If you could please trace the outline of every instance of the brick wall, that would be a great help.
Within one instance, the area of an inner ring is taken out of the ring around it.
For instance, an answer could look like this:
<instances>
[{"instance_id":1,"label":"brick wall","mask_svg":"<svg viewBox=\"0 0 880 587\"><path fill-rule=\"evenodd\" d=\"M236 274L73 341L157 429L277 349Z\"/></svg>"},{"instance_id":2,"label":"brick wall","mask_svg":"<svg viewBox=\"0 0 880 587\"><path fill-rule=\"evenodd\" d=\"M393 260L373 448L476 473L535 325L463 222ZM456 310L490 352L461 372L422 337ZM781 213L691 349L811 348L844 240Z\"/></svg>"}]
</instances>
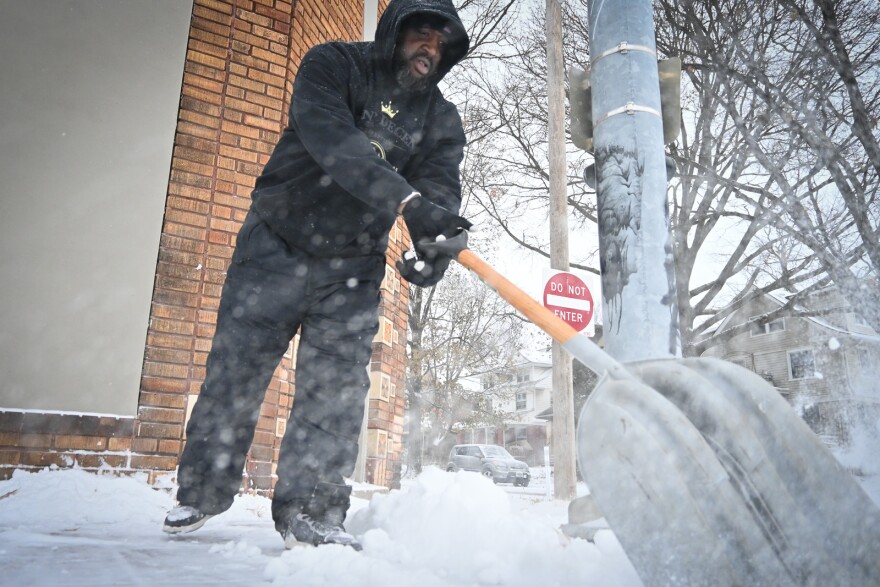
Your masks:
<instances>
[{"instance_id":1,"label":"brick wall","mask_svg":"<svg viewBox=\"0 0 880 587\"><path fill-rule=\"evenodd\" d=\"M0 479L8 479L15 469L33 470L48 467L69 467L75 464L88 469L111 468L126 470L132 469L132 448L135 418L55 413L38 413L18 411L2 411L0 415Z\"/></svg>"},{"instance_id":2,"label":"brick wall","mask_svg":"<svg viewBox=\"0 0 880 587\"><path fill-rule=\"evenodd\" d=\"M409 302L409 289L389 263L386 267L386 276L382 286L382 299L379 310L380 328L374 341L371 368L371 385L368 412L367 457L367 478L373 483L395 488L399 483L403 446L405 406L405 387L407 314ZM409 246L408 233L402 228L403 222L399 220L389 237L389 259L398 259Z\"/></svg>"},{"instance_id":3,"label":"brick wall","mask_svg":"<svg viewBox=\"0 0 880 587\"><path fill-rule=\"evenodd\" d=\"M363 1L354 0L195 0L184 72L179 115L146 344L137 418L0 412L0 475L7 477L14 468L34 468L49 465L87 467L111 466L123 471L148 471L153 478L174 472L183 443L185 422L199 391L215 325L220 292L237 233L249 206L252 187L286 123L293 78L302 55L314 44L328 40L361 40ZM380 312L385 326L377 336L371 368L376 385L370 393L367 472L369 482L393 487L397 482L402 445L406 312L409 292L392 270L384 283ZM245 487L261 491L271 490L279 446L294 395L294 342L277 369L269 386L246 467ZM395 229L388 256L392 259L406 247L405 232Z\"/></svg>"}]
</instances>

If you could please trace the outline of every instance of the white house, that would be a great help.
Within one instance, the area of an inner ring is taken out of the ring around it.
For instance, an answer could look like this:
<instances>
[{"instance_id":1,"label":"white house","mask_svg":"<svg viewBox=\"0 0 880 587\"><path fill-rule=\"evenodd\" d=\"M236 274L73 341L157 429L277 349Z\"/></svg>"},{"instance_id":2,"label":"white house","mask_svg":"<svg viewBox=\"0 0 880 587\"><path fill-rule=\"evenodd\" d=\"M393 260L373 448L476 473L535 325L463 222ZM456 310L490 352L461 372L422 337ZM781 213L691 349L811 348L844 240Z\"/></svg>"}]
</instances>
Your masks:
<instances>
[{"instance_id":1,"label":"white house","mask_svg":"<svg viewBox=\"0 0 880 587\"><path fill-rule=\"evenodd\" d=\"M836 288L828 287L809 295L793 309L777 312L788 303L787 298L766 294L744 303L719 324L703 355L722 358L748 368L766 379L790 402L813 429L828 445L847 444L850 439L849 428L855 418L877 419L880 414L880 336L869 327L856 308L851 307ZM733 336L729 335L738 326L744 330Z\"/></svg>"},{"instance_id":2,"label":"white house","mask_svg":"<svg viewBox=\"0 0 880 587\"><path fill-rule=\"evenodd\" d=\"M514 455L536 465L543 462L543 448L549 443L551 423L539 417L541 413L550 410L552 394L552 366L549 353L521 352L519 359L508 371L502 372L495 371L472 375L468 378L473 387L479 388L486 397L487 406L502 418L502 425L466 429L458 435L458 441L464 443L489 443L503 445Z\"/></svg>"}]
</instances>

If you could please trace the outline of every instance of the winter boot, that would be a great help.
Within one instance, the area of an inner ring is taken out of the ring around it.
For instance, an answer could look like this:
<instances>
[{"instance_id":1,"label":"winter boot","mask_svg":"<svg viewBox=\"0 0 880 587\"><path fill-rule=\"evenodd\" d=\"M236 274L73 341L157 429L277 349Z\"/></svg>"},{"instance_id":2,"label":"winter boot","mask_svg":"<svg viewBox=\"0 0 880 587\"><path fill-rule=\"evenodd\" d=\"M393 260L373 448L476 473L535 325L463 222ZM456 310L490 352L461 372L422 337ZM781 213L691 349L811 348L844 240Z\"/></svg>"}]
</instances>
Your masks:
<instances>
[{"instance_id":1,"label":"winter boot","mask_svg":"<svg viewBox=\"0 0 880 587\"><path fill-rule=\"evenodd\" d=\"M362 550L362 546L355 537L344 529L343 524L350 501L351 486L326 483L319 483L307 505L302 511L291 518L282 534L286 548L290 549L299 543L311 544L317 546L324 544L338 544L351 547L358 551Z\"/></svg>"},{"instance_id":2,"label":"winter boot","mask_svg":"<svg viewBox=\"0 0 880 587\"><path fill-rule=\"evenodd\" d=\"M211 514L205 514L195 507L189 506L178 505L169 512L164 522L163 531L172 534L188 533L196 530L205 524L211 518L215 516Z\"/></svg>"}]
</instances>

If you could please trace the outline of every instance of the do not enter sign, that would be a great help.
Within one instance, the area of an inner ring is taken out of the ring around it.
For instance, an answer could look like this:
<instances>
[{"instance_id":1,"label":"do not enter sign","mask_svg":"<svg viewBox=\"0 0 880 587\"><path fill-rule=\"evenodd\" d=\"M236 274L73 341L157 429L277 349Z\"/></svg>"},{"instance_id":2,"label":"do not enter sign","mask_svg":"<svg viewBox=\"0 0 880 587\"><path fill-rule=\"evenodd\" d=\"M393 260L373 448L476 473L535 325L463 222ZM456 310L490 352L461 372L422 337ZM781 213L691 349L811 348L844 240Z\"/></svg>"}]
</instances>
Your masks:
<instances>
[{"instance_id":1,"label":"do not enter sign","mask_svg":"<svg viewBox=\"0 0 880 587\"><path fill-rule=\"evenodd\" d=\"M584 281L574 274L565 272L558 272L551 276L546 283L543 294L543 305L576 330L581 332L589 324L593 314L594 303L592 295Z\"/></svg>"}]
</instances>

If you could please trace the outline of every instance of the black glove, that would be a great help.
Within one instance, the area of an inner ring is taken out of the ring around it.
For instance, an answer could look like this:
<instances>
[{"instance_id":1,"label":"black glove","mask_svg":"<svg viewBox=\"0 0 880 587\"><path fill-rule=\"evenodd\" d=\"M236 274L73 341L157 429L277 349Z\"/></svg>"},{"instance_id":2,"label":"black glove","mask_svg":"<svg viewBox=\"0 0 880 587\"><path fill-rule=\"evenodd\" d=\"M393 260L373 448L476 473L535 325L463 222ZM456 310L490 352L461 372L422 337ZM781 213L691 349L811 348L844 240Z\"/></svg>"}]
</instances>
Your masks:
<instances>
[{"instance_id":1,"label":"black glove","mask_svg":"<svg viewBox=\"0 0 880 587\"><path fill-rule=\"evenodd\" d=\"M402 214L407 225L413 245L418 252L427 260L433 259L437 254L433 251L429 253L420 250L420 243L424 241L432 242L441 234L447 237L453 237L463 230L471 229L472 225L468 220L418 195L405 205Z\"/></svg>"},{"instance_id":2,"label":"black glove","mask_svg":"<svg viewBox=\"0 0 880 587\"><path fill-rule=\"evenodd\" d=\"M449 265L451 258L445 255L437 255L432 259L421 258L416 254L412 252L406 252L402 260L398 261L396 264L397 269L401 276L409 282L419 287L425 288L436 285L442 278Z\"/></svg>"}]
</instances>

